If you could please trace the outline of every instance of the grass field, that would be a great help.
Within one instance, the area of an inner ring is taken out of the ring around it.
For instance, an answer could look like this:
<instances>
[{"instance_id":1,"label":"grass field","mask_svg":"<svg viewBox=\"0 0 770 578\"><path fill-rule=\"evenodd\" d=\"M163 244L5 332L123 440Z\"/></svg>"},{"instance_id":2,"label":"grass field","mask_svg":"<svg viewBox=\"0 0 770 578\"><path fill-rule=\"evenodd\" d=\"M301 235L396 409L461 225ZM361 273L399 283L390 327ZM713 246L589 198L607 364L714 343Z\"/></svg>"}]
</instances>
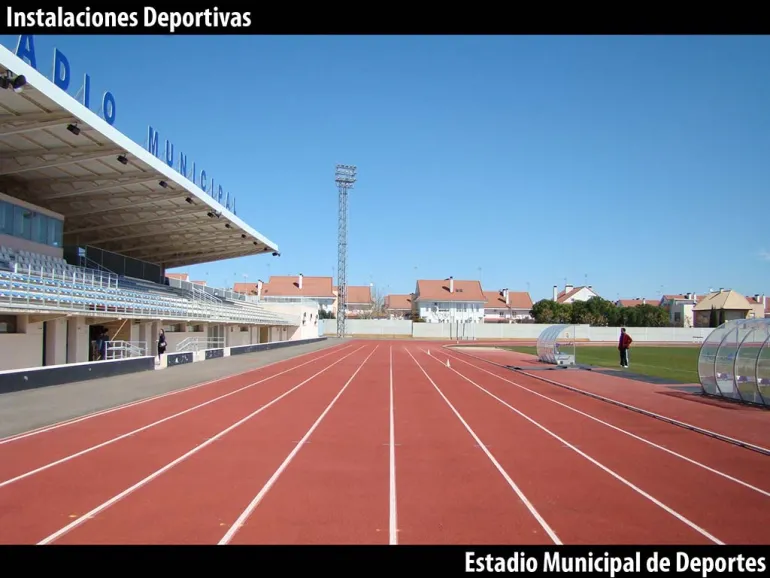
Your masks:
<instances>
[{"instance_id":1,"label":"grass field","mask_svg":"<svg viewBox=\"0 0 770 578\"><path fill-rule=\"evenodd\" d=\"M671 380L683 383L699 383L697 365L699 350L699 346L689 347L666 347L647 346L630 349L630 366L627 371ZM615 346L589 346L581 347L577 345L576 350L576 363L584 365L621 369L619 365L619 352ZM502 349L536 355L536 348L529 346L510 346Z\"/></svg>"}]
</instances>

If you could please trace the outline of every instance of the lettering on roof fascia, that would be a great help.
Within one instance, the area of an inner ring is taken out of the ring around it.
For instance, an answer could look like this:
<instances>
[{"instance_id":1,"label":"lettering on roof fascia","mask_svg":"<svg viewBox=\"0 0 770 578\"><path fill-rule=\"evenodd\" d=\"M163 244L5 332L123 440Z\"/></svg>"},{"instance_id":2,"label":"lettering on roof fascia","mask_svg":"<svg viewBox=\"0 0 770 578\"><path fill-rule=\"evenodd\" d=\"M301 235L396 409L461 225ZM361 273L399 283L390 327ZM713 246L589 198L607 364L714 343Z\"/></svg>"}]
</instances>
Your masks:
<instances>
[{"instance_id":1,"label":"lettering on roof fascia","mask_svg":"<svg viewBox=\"0 0 770 578\"><path fill-rule=\"evenodd\" d=\"M148 125L147 150L189 180L235 215L235 198L218 183L213 178L209 178L204 168L197 169L196 162L188 163L187 155L180 150L176 157L174 144L166 138L164 144L163 157L159 155L159 134L152 126ZM50 78L55 85L68 94L72 78L70 62L64 53L55 47ZM15 55L40 73L36 55L34 35L23 34L18 37ZM115 96L107 89L102 95L100 110L94 112L112 126L115 124L117 106ZM73 97L91 111L91 79L89 73L84 73L83 83Z\"/></svg>"},{"instance_id":2,"label":"lettering on roof fascia","mask_svg":"<svg viewBox=\"0 0 770 578\"><path fill-rule=\"evenodd\" d=\"M195 160L190 165L186 154L180 150L175 156L175 146L169 139L165 139L163 151L161 157L159 145L160 138L157 130L148 124L147 145L147 150L196 185L228 210L235 214L235 197L230 195L229 191L225 192L221 184L216 183L214 178L209 178L204 167L198 170Z\"/></svg>"},{"instance_id":3,"label":"lettering on roof fascia","mask_svg":"<svg viewBox=\"0 0 770 578\"><path fill-rule=\"evenodd\" d=\"M55 47L50 78L55 85L68 94L72 78L70 62L64 53ZM35 48L34 35L22 34L18 38L15 55L39 72L44 73L38 68ZM115 125L117 107L115 97L109 90L105 90L102 95L100 107L95 113L106 121L111 126ZM73 97L91 111L91 79L88 73L83 74L83 83Z\"/></svg>"}]
</instances>

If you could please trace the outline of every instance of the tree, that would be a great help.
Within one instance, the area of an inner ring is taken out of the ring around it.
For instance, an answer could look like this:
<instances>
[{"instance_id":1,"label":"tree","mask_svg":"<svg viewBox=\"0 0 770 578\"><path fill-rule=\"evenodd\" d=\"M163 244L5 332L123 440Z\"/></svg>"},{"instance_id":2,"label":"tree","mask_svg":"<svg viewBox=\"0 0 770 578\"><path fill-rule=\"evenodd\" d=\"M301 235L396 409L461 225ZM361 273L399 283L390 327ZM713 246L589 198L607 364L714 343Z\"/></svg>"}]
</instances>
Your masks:
<instances>
[{"instance_id":1,"label":"tree","mask_svg":"<svg viewBox=\"0 0 770 578\"><path fill-rule=\"evenodd\" d=\"M725 310L720 308L719 313L718 325L721 325L725 323Z\"/></svg>"},{"instance_id":2,"label":"tree","mask_svg":"<svg viewBox=\"0 0 770 578\"><path fill-rule=\"evenodd\" d=\"M666 308L655 305L647 304L631 307L617 306L612 302L600 297L594 297L586 301L576 301L570 304L561 304L549 299L544 299L534 304L531 313L535 323L552 324L559 323L588 324L592 326L604 326L653 327L664 327L670 324L668 312Z\"/></svg>"},{"instance_id":3,"label":"tree","mask_svg":"<svg viewBox=\"0 0 770 578\"><path fill-rule=\"evenodd\" d=\"M712 305L710 313L709 327L714 328L718 327L719 323L718 318L718 313L714 306Z\"/></svg>"}]
</instances>

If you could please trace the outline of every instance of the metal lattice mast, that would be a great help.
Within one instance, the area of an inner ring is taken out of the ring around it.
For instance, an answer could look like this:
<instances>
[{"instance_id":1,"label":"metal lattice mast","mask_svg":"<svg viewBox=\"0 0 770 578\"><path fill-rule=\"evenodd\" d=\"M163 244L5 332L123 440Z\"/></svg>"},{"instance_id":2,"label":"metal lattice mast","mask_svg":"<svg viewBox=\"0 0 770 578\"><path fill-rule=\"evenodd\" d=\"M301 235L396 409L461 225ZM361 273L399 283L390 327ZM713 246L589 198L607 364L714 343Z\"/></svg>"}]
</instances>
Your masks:
<instances>
[{"instance_id":1,"label":"metal lattice mast","mask_svg":"<svg viewBox=\"0 0 770 578\"><path fill-rule=\"evenodd\" d=\"M345 337L347 294L346 264L347 256L347 220L348 193L356 181L357 166L337 164L335 174L335 179L338 189L338 249L337 284L338 288L337 301L337 337Z\"/></svg>"}]
</instances>

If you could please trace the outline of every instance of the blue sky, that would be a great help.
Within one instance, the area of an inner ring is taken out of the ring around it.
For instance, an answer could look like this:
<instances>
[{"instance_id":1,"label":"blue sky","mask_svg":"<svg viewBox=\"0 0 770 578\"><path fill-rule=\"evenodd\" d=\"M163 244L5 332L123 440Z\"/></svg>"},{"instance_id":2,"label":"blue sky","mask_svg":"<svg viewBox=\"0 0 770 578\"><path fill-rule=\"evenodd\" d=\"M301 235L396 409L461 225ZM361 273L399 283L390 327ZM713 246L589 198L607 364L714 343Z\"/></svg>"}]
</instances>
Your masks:
<instances>
[{"instance_id":1,"label":"blue sky","mask_svg":"<svg viewBox=\"0 0 770 578\"><path fill-rule=\"evenodd\" d=\"M335 163L358 164L359 180L350 197L348 283L375 283L382 292L410 292L416 278L480 279L486 289L530 290L535 300L550 296L552 285L589 283L608 300L728 287L746 294L770 292L770 238L765 224L770 208L770 39L758 37L427 37L241 36L223 37L37 36L38 68L49 76L54 45L67 55L75 78L90 72L94 104L105 89L112 90L117 102L116 127L137 142L145 143L148 123L185 152L237 198L237 215L280 246L282 257L253 257L189 267L190 274L217 286L279 274L332 275L337 263L337 195L333 177ZM14 50L17 37L3 36L1 43Z\"/></svg>"}]
</instances>

